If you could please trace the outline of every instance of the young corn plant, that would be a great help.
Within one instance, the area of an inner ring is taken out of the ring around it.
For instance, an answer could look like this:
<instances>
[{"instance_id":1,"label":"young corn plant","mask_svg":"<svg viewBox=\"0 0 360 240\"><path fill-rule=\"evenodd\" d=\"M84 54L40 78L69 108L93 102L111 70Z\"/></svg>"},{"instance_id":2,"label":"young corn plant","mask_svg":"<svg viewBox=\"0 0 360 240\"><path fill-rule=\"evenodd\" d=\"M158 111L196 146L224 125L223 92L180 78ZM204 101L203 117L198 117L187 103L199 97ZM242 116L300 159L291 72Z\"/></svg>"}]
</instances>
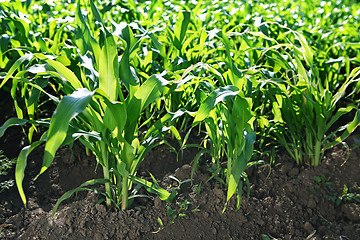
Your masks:
<instances>
[{"instance_id":1,"label":"young corn plant","mask_svg":"<svg viewBox=\"0 0 360 240\"><path fill-rule=\"evenodd\" d=\"M224 211L229 200L235 193L237 196L237 209L239 209L241 201L243 182L249 183L245 171L248 166L251 165L250 160L252 156L256 136L253 126L253 116L251 110L252 103L250 98L245 98L243 93L235 86L229 85L215 90L208 96L200 106L195 116L193 127L203 121L207 134L211 141L209 141L211 150L207 152L212 155L213 161L221 170L221 159L224 154L227 160L227 166L224 170L225 176L224 176L227 189L227 200L224 207Z\"/></svg>"},{"instance_id":2,"label":"young corn plant","mask_svg":"<svg viewBox=\"0 0 360 240\"><path fill-rule=\"evenodd\" d=\"M328 84L322 84L327 81L334 81L331 79L321 79L319 73L318 69L313 60L313 54L303 35L293 31L289 31L288 34L294 34L296 42L301 43L299 48L292 42L285 44L279 44L271 47L262 54L262 57L267 56L266 64L274 67L273 77L265 80L264 84L272 84L271 91L266 94L272 105L273 125L267 124L275 138L276 141L282 145L296 162L299 165L305 164L316 166L320 163L325 151L343 141L356 129L360 122L359 110L355 105L351 104L345 107L339 107L338 104L345 95L348 88L355 85L359 80L360 68L356 68L352 70L344 83L340 85L336 93L331 91ZM340 121L341 117L352 112L356 112L353 120L343 125ZM284 48L289 48L291 53L284 51ZM280 76L283 80L275 77Z\"/></svg>"},{"instance_id":3,"label":"young corn plant","mask_svg":"<svg viewBox=\"0 0 360 240\"><path fill-rule=\"evenodd\" d=\"M359 69L355 69L350 75L348 79L342 86L339 92L334 94L325 89L319 89L313 85L309 84L302 80L298 80L297 85L290 85L289 90L284 90L276 94L276 99L273 103L273 112L275 125L273 131L277 141L282 145L300 166L305 163L314 166L319 165L324 154L325 150L329 149L345 140L357 127L360 123L359 109L354 105L338 108L337 103L344 94L346 89L351 82L358 81ZM353 111L355 111L355 117L351 122L341 125L341 117ZM334 130L334 126L339 125L341 126Z\"/></svg>"},{"instance_id":4,"label":"young corn plant","mask_svg":"<svg viewBox=\"0 0 360 240\"><path fill-rule=\"evenodd\" d=\"M104 178L87 181L79 187L64 194L57 202L53 211L53 216L59 204L76 192L82 190L89 190L88 186L99 183L105 185L105 195L107 206L115 206L124 210L129 207L131 199L136 196L136 191L131 191L134 184L145 187L148 191L158 194L161 199L167 201L172 201L174 195L161 188L157 184L149 182L136 176L137 168L149 150L162 142L157 140L166 132L171 131L180 136L174 127L167 128L166 123L182 115L174 113L165 114L162 118L153 117L154 125L139 136L139 129L141 125L140 118L145 109L161 99L169 84L160 74L151 76L142 83L136 81L135 74L129 64L129 55L136 49L137 43L128 25L122 25L118 39L127 46L119 61L118 50L115 36L104 26L98 10L94 3L90 1L91 12L96 20L101 26L98 31L100 35L98 41L93 37L81 13L79 0L77 16L79 26L77 30L83 32L82 38L78 38L79 51L88 54L79 57L88 60L93 66L87 66L87 70L91 67L91 73L87 75L85 69L81 67L80 78L70 69L62 63L71 61L63 56L45 55L41 53L27 54L27 59L41 61L46 65L43 72L38 72L35 77L48 74L53 76L65 96L58 100L49 94L37 83L24 77L29 70L18 71L13 77L14 72L25 60L21 58L17 60L2 82L1 87L11 78L19 81L28 83L35 88L53 98L57 106L50 120L27 120L19 118L9 119L0 129L0 137L9 126L29 123L47 126L47 130L38 141L32 143L21 151L17 159L15 179L22 200L26 206L26 197L22 186L27 158L33 149L45 142L45 149L42 167L37 177L46 171L51 164L59 147L71 143L77 139L96 156L97 161L102 167Z\"/></svg>"}]
</instances>

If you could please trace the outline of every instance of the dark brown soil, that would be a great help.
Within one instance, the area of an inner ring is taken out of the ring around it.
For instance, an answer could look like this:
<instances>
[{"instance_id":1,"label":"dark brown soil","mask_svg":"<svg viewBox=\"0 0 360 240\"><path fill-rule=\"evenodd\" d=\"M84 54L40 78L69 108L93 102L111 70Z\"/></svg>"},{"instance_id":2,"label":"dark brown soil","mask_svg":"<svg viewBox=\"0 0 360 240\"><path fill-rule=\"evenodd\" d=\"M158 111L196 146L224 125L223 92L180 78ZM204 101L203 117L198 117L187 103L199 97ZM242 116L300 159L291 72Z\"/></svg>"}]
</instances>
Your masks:
<instances>
[{"instance_id":1,"label":"dark brown soil","mask_svg":"<svg viewBox=\"0 0 360 240\"><path fill-rule=\"evenodd\" d=\"M96 160L92 157L87 157L81 145L74 145L72 154L68 147L62 147L50 168L36 182L32 180L40 169L42 161L42 149L36 150L30 155L24 183L25 190L29 203L25 209L15 187L0 194L0 239L180 239L347 239L356 240L360 239L360 202L343 200L338 206L331 198L342 193L345 184L359 194L360 180L360 149L354 141L358 139L354 136L349 140L350 150L350 157L345 163L347 152L345 148L337 147L327 153L321 165L315 168L295 166L286 154L278 153L275 166L264 165L248 170L251 184L249 199L244 195L240 210L235 211L236 200L232 199L228 205L226 211L222 213L226 198L226 193L218 181L214 180L204 184L210 176L204 165L195 174L193 185L189 182L182 183L180 187L174 177L181 181L190 179L191 162L196 153L196 148L185 151L183 159L177 162L175 154L170 152L164 145L153 150L147 157L139 172L139 176L147 176L146 170L150 171L165 189L177 188L179 193L175 203L169 205L153 195L152 200L145 198L137 199L130 210L121 212L109 209L101 204L94 205L100 197L92 192L83 192L61 204L54 218L53 225L51 219L51 211L58 198L66 191L75 188L88 179L101 178L101 168L96 169ZM7 135L1 142L0 148L14 148L18 152L21 140L12 140L11 135ZM17 130L8 134L22 134ZM175 210L173 214L169 214L169 210ZM318 183L313 179L318 176Z\"/></svg>"}]
</instances>

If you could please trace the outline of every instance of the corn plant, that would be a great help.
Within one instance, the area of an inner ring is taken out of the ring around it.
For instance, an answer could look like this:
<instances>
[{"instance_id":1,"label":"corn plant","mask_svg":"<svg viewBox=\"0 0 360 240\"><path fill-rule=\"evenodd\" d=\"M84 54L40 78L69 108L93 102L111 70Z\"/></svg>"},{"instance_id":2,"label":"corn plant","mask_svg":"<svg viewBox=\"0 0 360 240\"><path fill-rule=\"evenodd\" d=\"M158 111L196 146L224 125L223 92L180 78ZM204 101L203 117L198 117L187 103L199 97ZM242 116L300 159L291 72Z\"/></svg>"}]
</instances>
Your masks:
<instances>
[{"instance_id":1,"label":"corn plant","mask_svg":"<svg viewBox=\"0 0 360 240\"><path fill-rule=\"evenodd\" d=\"M203 151L208 153L212 156L214 164L217 164L217 169L222 170L221 162L223 154L226 158L227 162L227 166L224 170L225 176L224 176L227 189L227 197L226 204L236 192L237 198L237 210L240 207L243 183L244 181L249 185L245 170L251 163L249 162L252 156L254 144L256 136L253 127L253 117L251 111L251 99L247 99L239 89L235 86L230 85L215 90L209 94L201 105L195 116L193 126L203 122L205 126L207 134L210 140L210 151ZM227 208L225 204L224 211ZM204 146L205 149L209 146Z\"/></svg>"},{"instance_id":2,"label":"corn plant","mask_svg":"<svg viewBox=\"0 0 360 240\"><path fill-rule=\"evenodd\" d=\"M129 64L129 54L136 49L137 43L128 25L123 25L118 39L127 46L120 60L118 58L118 50L114 35L104 26L98 10L94 3L90 1L91 12L96 20L102 25L99 31L100 36L98 40L93 37L80 9L81 2L78 1L77 19L79 24L78 31L83 32L82 38L78 39L79 52L90 53L81 57L91 63L94 67L80 68L80 78L70 69L63 64L64 60L63 56L47 55L40 53L28 54L16 61L14 65L3 80L2 86L11 78L29 84L38 90L52 97L57 106L50 120L28 120L17 118L9 119L1 128L0 136L2 136L7 127L15 125L22 125L26 123L41 124L49 128L39 140L26 147L20 152L16 165L16 183L22 200L26 205L26 199L22 184L27 158L31 151L41 144L45 142L45 149L42 167L37 177L46 171L54 159L55 154L59 147L70 143L78 139L81 143L95 155L98 162L102 167L104 179L90 180L77 188L66 193L60 198L54 208L53 215L59 204L77 191L89 189L87 186L98 183L105 184L105 191L106 203L109 207L113 205L124 210L129 206L129 193L133 194L130 199L136 196L136 191L130 192L133 184L141 185L151 192L156 193L165 201L172 201L174 195L161 188L156 184L137 177L136 172L139 165L151 148L161 143L158 140L164 132L171 131L177 136L179 135L174 127L167 128L166 123L182 115L174 113L165 114L162 118L152 119L155 124L146 131L142 131L142 136L138 133L141 126L139 119L146 108L160 100L169 84L160 74L151 76L142 83L138 81ZM60 100L47 93L41 86L25 77L29 70L19 71L13 77L12 75L25 60L44 62L47 68L43 68L45 72L38 72L34 78L48 74L53 76L65 96ZM90 74L86 76L86 70L92 69ZM126 90L128 95L123 95Z\"/></svg>"},{"instance_id":3,"label":"corn plant","mask_svg":"<svg viewBox=\"0 0 360 240\"><path fill-rule=\"evenodd\" d=\"M298 81L297 85L293 85L287 90L283 89L283 91L277 93L275 97L276 99L273 103L273 112L275 125L273 131L278 142L283 146L299 165L305 163L316 166L320 163L323 155L326 150L338 144L348 137L357 127L360 124L359 111L355 105L349 105L346 107L338 108L336 104L344 94L347 87L352 81L358 81L359 69L355 69L343 85L338 93L334 94L325 89L320 90L313 86L302 81ZM335 129L336 124L340 124L341 117L353 111L355 111L355 116L352 121ZM342 133L339 137L338 133Z\"/></svg>"},{"instance_id":4,"label":"corn plant","mask_svg":"<svg viewBox=\"0 0 360 240\"><path fill-rule=\"evenodd\" d=\"M322 79L319 74L318 68L314 63L312 50L307 43L304 36L291 30L287 33L294 35L296 41L300 43L300 47L298 47L292 42L285 44L279 44L272 46L262 54L262 58L265 56L269 57L266 63L273 66L274 73L270 75L263 85L270 84L271 91L265 94L272 104L273 126L270 126L268 122L266 127L270 127L276 141L282 145L296 162L300 165L305 163L316 167L320 162L323 155L326 150L338 144L348 137L357 127L360 123L359 112L358 108L352 103L345 107L341 107L337 104L345 96L348 87L359 81L360 68L355 68L349 75L347 79L338 89L336 93L332 92L330 88L330 84L325 83L333 79ZM339 118L351 112L355 112L354 120L341 126ZM286 52L284 48L288 48L289 52ZM276 78L276 74L283 79ZM334 128L337 124L341 127ZM305 67L302 63L306 63Z\"/></svg>"}]
</instances>

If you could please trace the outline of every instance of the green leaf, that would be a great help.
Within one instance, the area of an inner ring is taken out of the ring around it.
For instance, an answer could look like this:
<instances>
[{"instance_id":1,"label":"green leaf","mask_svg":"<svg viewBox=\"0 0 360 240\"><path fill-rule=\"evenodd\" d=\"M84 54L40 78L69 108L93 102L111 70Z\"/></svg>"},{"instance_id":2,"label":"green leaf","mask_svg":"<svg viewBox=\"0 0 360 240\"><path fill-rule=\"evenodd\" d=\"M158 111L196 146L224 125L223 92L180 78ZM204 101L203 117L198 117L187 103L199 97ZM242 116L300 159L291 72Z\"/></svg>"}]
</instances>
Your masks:
<instances>
[{"instance_id":1,"label":"green leaf","mask_svg":"<svg viewBox=\"0 0 360 240\"><path fill-rule=\"evenodd\" d=\"M80 113L84 110L89 103L94 93L83 88L75 91L70 95L65 97L61 100L54 113L51 120L47 137L47 141L45 146L45 150L42 169L38 175L35 179L41 174L49 167L53 160L56 152L65 140L70 121Z\"/></svg>"},{"instance_id":2,"label":"green leaf","mask_svg":"<svg viewBox=\"0 0 360 240\"><path fill-rule=\"evenodd\" d=\"M100 22L98 23L103 23L100 14L98 7L95 5L93 0L90 0L90 4L91 10L96 21Z\"/></svg>"},{"instance_id":3,"label":"green leaf","mask_svg":"<svg viewBox=\"0 0 360 240\"><path fill-rule=\"evenodd\" d=\"M357 107L350 105L345 108L339 108L335 115L332 116L330 120L326 125L324 132L326 133L338 119L344 115L349 113Z\"/></svg>"},{"instance_id":4,"label":"green leaf","mask_svg":"<svg viewBox=\"0 0 360 240\"><path fill-rule=\"evenodd\" d=\"M161 76L157 74L158 75L153 75L142 84L130 100L127 106L128 116L128 121L130 125L135 121L137 121L140 114L149 104L153 102L162 95L164 88L169 82Z\"/></svg>"},{"instance_id":5,"label":"green leaf","mask_svg":"<svg viewBox=\"0 0 360 240\"><path fill-rule=\"evenodd\" d=\"M12 75L19 67L22 63L26 61L30 61L33 57L33 54L26 54L24 55L18 59L16 61L11 67L5 77L3 81L1 82L0 87L1 88L8 80Z\"/></svg>"},{"instance_id":6,"label":"green leaf","mask_svg":"<svg viewBox=\"0 0 360 240\"><path fill-rule=\"evenodd\" d=\"M195 117L193 125L194 126L203 120L208 116L210 112L218 103L222 101L226 101L235 97L239 92L238 88L235 86L229 85L225 87L220 87L220 88L213 91L205 100L200 106L199 109L196 114Z\"/></svg>"},{"instance_id":7,"label":"green leaf","mask_svg":"<svg viewBox=\"0 0 360 240\"><path fill-rule=\"evenodd\" d=\"M310 47L309 46L305 38L302 34L295 32L298 34L296 34L299 40L303 50L302 52L305 60L307 64L307 65L312 66L313 64L313 54Z\"/></svg>"},{"instance_id":8,"label":"green leaf","mask_svg":"<svg viewBox=\"0 0 360 240\"><path fill-rule=\"evenodd\" d=\"M343 141L359 126L360 122L360 118L359 113L360 115L360 110L357 110L354 119L348 125L344 127L340 127L340 129L338 129L338 131L344 129L344 131L342 135L338 137L332 142L328 143L324 146L323 145L322 151L324 151L342 142Z\"/></svg>"},{"instance_id":9,"label":"green leaf","mask_svg":"<svg viewBox=\"0 0 360 240\"><path fill-rule=\"evenodd\" d=\"M56 32L53 43L52 47L50 49L51 52L56 53L59 49L59 43L61 38L61 34L63 33L64 28L68 26L69 24L70 26L70 23L66 23L62 25Z\"/></svg>"},{"instance_id":10,"label":"green leaf","mask_svg":"<svg viewBox=\"0 0 360 240\"><path fill-rule=\"evenodd\" d=\"M126 163L126 170L129 171L130 171L131 166L135 160L135 153L134 148L131 144L126 141L123 141L122 143L122 147L120 155L122 161Z\"/></svg>"},{"instance_id":11,"label":"green leaf","mask_svg":"<svg viewBox=\"0 0 360 240\"><path fill-rule=\"evenodd\" d=\"M144 139L146 139L151 136L149 135L159 134L161 129L168 123L173 121L179 118L185 114L185 113L189 113L187 111L183 109L179 109L179 110L173 113L168 113L165 115L160 119L153 124L147 131L144 137Z\"/></svg>"},{"instance_id":12,"label":"green leaf","mask_svg":"<svg viewBox=\"0 0 360 240\"><path fill-rule=\"evenodd\" d=\"M297 54L295 53L294 57L295 57L296 62L297 66L297 70L300 76L302 76L306 83L309 84L309 80L306 70L301 62L301 61Z\"/></svg>"},{"instance_id":13,"label":"green leaf","mask_svg":"<svg viewBox=\"0 0 360 240\"><path fill-rule=\"evenodd\" d=\"M55 214L60 203L69 198L75 193L85 190L90 190L84 187L86 187L90 185L101 184L109 183L109 180L107 179L91 179L93 180L89 180L82 184L78 187L72 190L68 191L61 196L57 201L53 209L52 214L52 218L53 218Z\"/></svg>"},{"instance_id":14,"label":"green leaf","mask_svg":"<svg viewBox=\"0 0 360 240\"><path fill-rule=\"evenodd\" d=\"M139 84L139 80L136 75L134 70L133 72L130 63L130 54L135 50L137 45L140 42L135 40L132 31L128 24L124 23L118 24L113 23L116 29L114 33L113 32L114 35L119 37L124 40L124 42L126 45L125 51L122 56L119 65L119 75L121 80L130 94L131 97L134 93L135 92L131 90L134 86L136 88Z\"/></svg>"},{"instance_id":15,"label":"green leaf","mask_svg":"<svg viewBox=\"0 0 360 240\"><path fill-rule=\"evenodd\" d=\"M103 90L107 95L111 101L116 101L117 88L119 79L119 69L118 62L117 47L113 36L106 30L104 45L101 50L99 66L99 88Z\"/></svg>"},{"instance_id":16,"label":"green leaf","mask_svg":"<svg viewBox=\"0 0 360 240\"><path fill-rule=\"evenodd\" d=\"M244 148L241 155L234 158L233 161L233 165L231 171L230 177L228 182L227 201L231 200L230 199L237 190L243 173L247 167L248 162L252 156L253 148L255 142L256 134L253 132L246 132L248 133L244 135L245 143Z\"/></svg>"},{"instance_id":17,"label":"green leaf","mask_svg":"<svg viewBox=\"0 0 360 240\"><path fill-rule=\"evenodd\" d=\"M100 56L101 51L99 43L95 40L93 36L91 35L90 30L82 14L81 5L81 1L79 0L77 1L76 16L76 21L79 27L76 32L76 43L81 52L83 56L87 51L92 50L92 52L95 58L97 64L97 68L99 66Z\"/></svg>"},{"instance_id":18,"label":"green leaf","mask_svg":"<svg viewBox=\"0 0 360 240\"><path fill-rule=\"evenodd\" d=\"M187 29L190 22L190 20L191 12L182 10L179 14L179 20L176 22L174 30L175 39L174 40L174 44L178 50L181 50L183 41L184 41Z\"/></svg>"},{"instance_id":19,"label":"green leaf","mask_svg":"<svg viewBox=\"0 0 360 240\"><path fill-rule=\"evenodd\" d=\"M173 200L175 196L171 193L171 194L164 189L155 184L140 178L132 175L130 175L130 177L131 181L144 187L148 192L157 194L161 200L171 203Z\"/></svg>"},{"instance_id":20,"label":"green leaf","mask_svg":"<svg viewBox=\"0 0 360 240\"><path fill-rule=\"evenodd\" d=\"M127 118L127 113L125 104L121 102L111 102L107 95L106 96L105 92L98 88L95 92L94 97L102 99L102 100L106 105L110 111L112 115L111 121L115 122L117 129L119 135L120 135L125 125ZM108 122L104 124L112 131L114 127ZM104 118L104 123L105 121L105 116Z\"/></svg>"},{"instance_id":21,"label":"green leaf","mask_svg":"<svg viewBox=\"0 0 360 240\"><path fill-rule=\"evenodd\" d=\"M23 148L20 153L17 159L15 171L15 178L17 187L21 198L25 206L26 206L26 197L22 185L24 177L24 174L27 163L27 158L30 153L38 146L44 142L45 142L45 140L41 140L39 141L33 142L32 144Z\"/></svg>"},{"instance_id":22,"label":"green leaf","mask_svg":"<svg viewBox=\"0 0 360 240\"><path fill-rule=\"evenodd\" d=\"M206 149L203 149L197 153L193 160L193 162L191 172L191 183L193 180L193 176L195 172L198 168L199 164L199 159L200 161L201 156L207 153L208 153L210 152Z\"/></svg>"},{"instance_id":23,"label":"green leaf","mask_svg":"<svg viewBox=\"0 0 360 240\"><path fill-rule=\"evenodd\" d=\"M57 61L53 60L50 59L49 56L45 56L44 54L37 53L33 55L40 59L44 60L50 64L60 75L70 83L72 88L75 89L82 88L82 84L81 83L74 73L69 69L66 67L61 63Z\"/></svg>"},{"instance_id":24,"label":"green leaf","mask_svg":"<svg viewBox=\"0 0 360 240\"><path fill-rule=\"evenodd\" d=\"M14 117L9 119L0 127L0 139L3 136L8 127L15 126L22 126L24 125L29 121L25 119L21 119Z\"/></svg>"}]
</instances>

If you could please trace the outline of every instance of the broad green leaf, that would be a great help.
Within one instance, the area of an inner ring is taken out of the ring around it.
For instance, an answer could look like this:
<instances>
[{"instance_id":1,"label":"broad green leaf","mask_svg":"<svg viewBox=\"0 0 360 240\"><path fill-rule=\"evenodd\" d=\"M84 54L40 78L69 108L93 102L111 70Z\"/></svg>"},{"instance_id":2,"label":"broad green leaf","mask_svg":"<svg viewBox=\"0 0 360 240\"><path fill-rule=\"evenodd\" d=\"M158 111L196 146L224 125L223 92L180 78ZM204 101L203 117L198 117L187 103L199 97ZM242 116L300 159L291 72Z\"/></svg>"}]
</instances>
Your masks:
<instances>
[{"instance_id":1,"label":"broad green leaf","mask_svg":"<svg viewBox=\"0 0 360 240\"><path fill-rule=\"evenodd\" d=\"M213 91L205 100L200 106L199 109L196 114L195 117L193 125L197 124L206 118L210 112L218 103L222 101L226 101L235 97L239 92L238 88L230 85L225 87L220 87L220 88Z\"/></svg>"},{"instance_id":2,"label":"broad green leaf","mask_svg":"<svg viewBox=\"0 0 360 240\"><path fill-rule=\"evenodd\" d=\"M29 81L29 79L23 78L23 77L18 80L21 81L35 88L49 97L54 103L58 104L60 102L58 98L50 94L43 89L42 86L39 85ZM55 72L53 72L52 71L51 76L52 74L53 73L56 77L60 76ZM42 76L42 74L46 75L44 74L46 73L37 73L37 76ZM47 75L50 72L46 72Z\"/></svg>"},{"instance_id":3,"label":"broad green leaf","mask_svg":"<svg viewBox=\"0 0 360 240\"><path fill-rule=\"evenodd\" d=\"M101 49L99 44L91 34L90 30L86 22L82 13L81 6L81 1L79 0L77 2L76 15L75 19L77 24L79 28L76 32L76 41L77 45L80 49L82 55L84 55L87 51L91 50L95 58L97 65L96 63L97 68L99 65Z\"/></svg>"},{"instance_id":4,"label":"broad green leaf","mask_svg":"<svg viewBox=\"0 0 360 240\"><path fill-rule=\"evenodd\" d=\"M115 101L117 97L117 89L119 78L118 80L119 73L117 49L114 38L108 31L106 31L104 47L103 45L100 56L99 69L99 88L103 90L107 95L111 101Z\"/></svg>"},{"instance_id":5,"label":"broad green leaf","mask_svg":"<svg viewBox=\"0 0 360 240\"><path fill-rule=\"evenodd\" d=\"M129 173L127 169L126 169L127 167L125 162L121 161L122 162L117 162L117 170L121 176L125 177L129 177Z\"/></svg>"},{"instance_id":6,"label":"broad green leaf","mask_svg":"<svg viewBox=\"0 0 360 240\"><path fill-rule=\"evenodd\" d=\"M86 89L78 89L68 96L65 96L60 102L52 116L48 132L43 162L43 165L40 172L36 178L45 171L49 167L53 160L56 152L61 145L64 141L66 137L68 128L71 120L84 110L91 100L94 93L89 91Z\"/></svg>"},{"instance_id":7,"label":"broad green leaf","mask_svg":"<svg viewBox=\"0 0 360 240\"><path fill-rule=\"evenodd\" d=\"M50 49L51 52L56 53L58 50L61 37L62 32L63 33L65 26L66 28L69 24L70 23L66 23L62 25L56 32L53 43L52 47Z\"/></svg>"},{"instance_id":8,"label":"broad green leaf","mask_svg":"<svg viewBox=\"0 0 360 240\"><path fill-rule=\"evenodd\" d=\"M232 116L231 114L232 119L235 123L235 125L238 131L241 131L241 135L242 137L242 132L245 128L249 131L251 130L251 126L249 122L252 117L252 114L251 114L249 102L244 98L239 96L236 96L233 103L232 110Z\"/></svg>"},{"instance_id":9,"label":"broad green leaf","mask_svg":"<svg viewBox=\"0 0 360 240\"><path fill-rule=\"evenodd\" d=\"M135 154L135 148L129 143L125 140L125 141L123 140L121 144L122 145L121 148L120 156L122 161L126 164L126 170L129 171L136 157Z\"/></svg>"},{"instance_id":10,"label":"broad green leaf","mask_svg":"<svg viewBox=\"0 0 360 240\"><path fill-rule=\"evenodd\" d=\"M94 97L101 98L110 111L111 111L112 115L111 121L115 121L118 133L119 134L121 134L127 120L127 113L126 108L124 103L120 102L111 102L107 95L101 89L97 89L95 92ZM114 127L108 126L107 126L110 130ZM107 123L110 124L112 123Z\"/></svg>"},{"instance_id":11,"label":"broad green leaf","mask_svg":"<svg viewBox=\"0 0 360 240\"><path fill-rule=\"evenodd\" d=\"M260 37L269 41L273 41L276 42L276 40L267 36L264 34L260 32L253 32L249 31L245 33L252 35L259 37Z\"/></svg>"},{"instance_id":12,"label":"broad green leaf","mask_svg":"<svg viewBox=\"0 0 360 240\"><path fill-rule=\"evenodd\" d=\"M136 90L139 83L139 80L136 75L134 71L132 71L130 63L131 59L130 58L130 54L135 50L137 45L139 42L134 37L131 29L128 24L124 23L118 24L113 23L116 28L114 34L113 32L114 35L119 37L124 40L126 47L125 51L121 57L121 59L119 65L119 75L121 80L130 94L131 97L134 93L133 89L135 89Z\"/></svg>"},{"instance_id":13,"label":"broad green leaf","mask_svg":"<svg viewBox=\"0 0 360 240\"><path fill-rule=\"evenodd\" d=\"M100 15L100 13L98 7L95 5L93 0L90 0L90 4L91 10L94 16L96 21L98 21L98 22L103 24L102 19Z\"/></svg>"},{"instance_id":14,"label":"broad green leaf","mask_svg":"<svg viewBox=\"0 0 360 240\"><path fill-rule=\"evenodd\" d=\"M144 137L144 139L147 139L151 135L158 132L161 129L168 123L173 121L179 118L185 114L188 113L187 111L183 109L179 109L179 110L173 113L168 113L160 119L153 124L147 131Z\"/></svg>"},{"instance_id":15,"label":"broad green leaf","mask_svg":"<svg viewBox=\"0 0 360 240\"><path fill-rule=\"evenodd\" d=\"M245 143L244 148L241 152L241 155L237 156L231 160L235 161L233 162L230 176L228 184L227 199L228 202L230 199L237 190L238 189L238 185L241 179L241 176L247 167L248 162L252 156L253 148L255 142L256 134L253 132L246 132L248 133L244 135L244 139Z\"/></svg>"},{"instance_id":16,"label":"broad green leaf","mask_svg":"<svg viewBox=\"0 0 360 240\"><path fill-rule=\"evenodd\" d=\"M143 83L139 88L134 95L130 100L127 106L128 116L128 121L130 125L135 121L137 121L140 114L149 104L153 102L162 95L164 88L169 82L160 75L153 75Z\"/></svg>"},{"instance_id":17,"label":"broad green leaf","mask_svg":"<svg viewBox=\"0 0 360 240\"><path fill-rule=\"evenodd\" d=\"M350 105L345 108L339 108L335 115L332 116L330 120L326 125L325 129L324 130L325 133L329 130L338 119L344 115L350 113L353 109L357 109L356 108L355 106Z\"/></svg>"},{"instance_id":18,"label":"broad green leaf","mask_svg":"<svg viewBox=\"0 0 360 240\"><path fill-rule=\"evenodd\" d=\"M165 45L159 41L153 33L149 34L152 43L155 48L155 49L159 51L161 56L166 60L167 56L166 57L166 52Z\"/></svg>"},{"instance_id":19,"label":"broad green leaf","mask_svg":"<svg viewBox=\"0 0 360 240\"><path fill-rule=\"evenodd\" d=\"M37 53L33 55L38 58L46 61L50 65L65 79L70 83L72 88L75 90L83 87L82 86L82 85L78 78L76 76L71 70L66 67L61 63L57 61L53 60L50 59L49 56L44 55L44 54Z\"/></svg>"},{"instance_id":20,"label":"broad green leaf","mask_svg":"<svg viewBox=\"0 0 360 240\"><path fill-rule=\"evenodd\" d=\"M182 10L179 14L179 18L175 25L174 32L175 37L174 42L174 44L178 50L181 50L182 46L182 44L184 41L187 29L190 22L190 20L191 12Z\"/></svg>"},{"instance_id":21,"label":"broad green leaf","mask_svg":"<svg viewBox=\"0 0 360 240\"><path fill-rule=\"evenodd\" d=\"M298 74L303 77L303 78L307 84L309 84L309 80L306 69L304 68L303 64L302 64L300 59L296 53L295 54L294 56L296 61Z\"/></svg>"}]
</instances>

